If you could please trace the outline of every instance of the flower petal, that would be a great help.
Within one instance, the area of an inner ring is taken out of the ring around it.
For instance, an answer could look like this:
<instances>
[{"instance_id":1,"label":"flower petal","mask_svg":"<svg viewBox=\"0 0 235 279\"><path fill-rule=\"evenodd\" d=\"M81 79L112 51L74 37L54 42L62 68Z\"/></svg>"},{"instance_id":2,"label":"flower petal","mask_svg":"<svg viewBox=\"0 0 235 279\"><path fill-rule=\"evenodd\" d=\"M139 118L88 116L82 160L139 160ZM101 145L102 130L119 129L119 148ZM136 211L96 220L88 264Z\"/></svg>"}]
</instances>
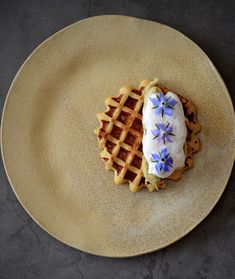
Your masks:
<instances>
[{"instance_id":1,"label":"flower petal","mask_svg":"<svg viewBox=\"0 0 235 279\"><path fill-rule=\"evenodd\" d=\"M166 107L165 108L165 114L169 116L172 116L172 112L173 112L172 108Z\"/></svg>"},{"instance_id":2,"label":"flower petal","mask_svg":"<svg viewBox=\"0 0 235 279\"><path fill-rule=\"evenodd\" d=\"M166 102L166 99L164 95L162 94L164 93L160 93L160 98L161 102Z\"/></svg>"},{"instance_id":3,"label":"flower petal","mask_svg":"<svg viewBox=\"0 0 235 279\"><path fill-rule=\"evenodd\" d=\"M166 147L161 150L161 154L162 158L165 158L167 156L168 152L167 147Z\"/></svg>"},{"instance_id":4,"label":"flower petal","mask_svg":"<svg viewBox=\"0 0 235 279\"><path fill-rule=\"evenodd\" d=\"M172 133L173 128L172 125L169 125L166 129L167 134L168 133Z\"/></svg>"},{"instance_id":5,"label":"flower petal","mask_svg":"<svg viewBox=\"0 0 235 279\"><path fill-rule=\"evenodd\" d=\"M157 139L157 143L161 144L163 141L162 135L161 137L160 135Z\"/></svg>"},{"instance_id":6,"label":"flower petal","mask_svg":"<svg viewBox=\"0 0 235 279\"><path fill-rule=\"evenodd\" d=\"M156 164L155 167L156 171L159 173L161 172L162 164L161 162L160 162Z\"/></svg>"},{"instance_id":7,"label":"flower petal","mask_svg":"<svg viewBox=\"0 0 235 279\"><path fill-rule=\"evenodd\" d=\"M166 159L166 163L172 166L173 162L173 160L171 156L170 156Z\"/></svg>"},{"instance_id":8,"label":"flower petal","mask_svg":"<svg viewBox=\"0 0 235 279\"><path fill-rule=\"evenodd\" d=\"M160 134L160 130L156 129L152 130L151 131L154 136L159 136Z\"/></svg>"},{"instance_id":9,"label":"flower petal","mask_svg":"<svg viewBox=\"0 0 235 279\"><path fill-rule=\"evenodd\" d=\"M173 107L177 104L177 101L173 98L171 97L167 102L167 104Z\"/></svg>"},{"instance_id":10,"label":"flower petal","mask_svg":"<svg viewBox=\"0 0 235 279\"><path fill-rule=\"evenodd\" d=\"M159 123L161 124L158 124L159 129L163 131L167 130L166 129L166 125L163 123Z\"/></svg>"},{"instance_id":11,"label":"flower petal","mask_svg":"<svg viewBox=\"0 0 235 279\"><path fill-rule=\"evenodd\" d=\"M155 161L160 161L161 160L158 154L154 153L150 154L152 155L152 159Z\"/></svg>"},{"instance_id":12,"label":"flower petal","mask_svg":"<svg viewBox=\"0 0 235 279\"><path fill-rule=\"evenodd\" d=\"M149 98L153 104L155 106L159 106L160 105L160 101L156 98L153 98L149 97Z\"/></svg>"},{"instance_id":13,"label":"flower petal","mask_svg":"<svg viewBox=\"0 0 235 279\"><path fill-rule=\"evenodd\" d=\"M166 141L168 142L172 142L171 137L172 136L167 135L165 138Z\"/></svg>"},{"instance_id":14,"label":"flower petal","mask_svg":"<svg viewBox=\"0 0 235 279\"><path fill-rule=\"evenodd\" d=\"M156 111L156 115L161 114L162 114L162 111L165 110L161 107L160 107L156 108L156 109L155 113Z\"/></svg>"},{"instance_id":15,"label":"flower petal","mask_svg":"<svg viewBox=\"0 0 235 279\"><path fill-rule=\"evenodd\" d=\"M163 171L166 172L170 171L170 166L166 164L163 164Z\"/></svg>"}]
</instances>

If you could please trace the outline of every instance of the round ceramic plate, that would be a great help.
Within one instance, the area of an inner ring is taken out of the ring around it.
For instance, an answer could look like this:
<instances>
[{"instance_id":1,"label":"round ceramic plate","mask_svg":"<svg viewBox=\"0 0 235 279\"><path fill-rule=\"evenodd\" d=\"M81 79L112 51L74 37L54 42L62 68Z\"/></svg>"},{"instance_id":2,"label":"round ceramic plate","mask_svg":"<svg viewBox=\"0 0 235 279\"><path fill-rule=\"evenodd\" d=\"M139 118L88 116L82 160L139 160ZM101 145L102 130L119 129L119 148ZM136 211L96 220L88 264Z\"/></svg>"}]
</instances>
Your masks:
<instances>
[{"instance_id":1,"label":"round ceramic plate","mask_svg":"<svg viewBox=\"0 0 235 279\"><path fill-rule=\"evenodd\" d=\"M99 16L80 21L57 33L38 47L26 61L14 79L6 101L2 121L2 152L7 175L15 193L24 207L37 223L56 238L71 246L94 254L115 257L124 257L142 254L162 248L183 237L203 220L213 208L224 190L232 168L235 147L234 136L235 123L232 104L225 86L221 78L211 62L202 50L185 36L173 29L159 23L123 16ZM145 190L133 194L127 185L116 186L113 181L114 172L106 171L99 155L97 139L93 131L99 125L95 114L105 109L104 99L108 96L117 94L119 88L126 84L137 86L142 79L151 79L157 76L163 84L189 98L198 106L199 120L203 128L200 137L203 149L195 155L195 167L185 173L181 181L169 183L167 189L152 193Z\"/></svg>"}]
</instances>

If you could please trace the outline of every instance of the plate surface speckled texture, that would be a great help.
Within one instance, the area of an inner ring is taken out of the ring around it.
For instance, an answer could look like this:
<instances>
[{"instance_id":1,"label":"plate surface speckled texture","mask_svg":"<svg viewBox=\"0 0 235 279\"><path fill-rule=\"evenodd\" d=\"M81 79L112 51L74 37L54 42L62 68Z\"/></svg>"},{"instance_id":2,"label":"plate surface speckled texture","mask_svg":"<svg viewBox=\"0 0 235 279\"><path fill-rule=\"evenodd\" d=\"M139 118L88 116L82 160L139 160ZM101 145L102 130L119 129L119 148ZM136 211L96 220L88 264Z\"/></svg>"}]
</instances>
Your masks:
<instances>
[{"instance_id":1,"label":"plate surface speckled texture","mask_svg":"<svg viewBox=\"0 0 235 279\"><path fill-rule=\"evenodd\" d=\"M14 191L27 212L46 230L58 239L76 248L98 255L120 257L142 254L162 248L181 238L202 221L212 209L223 192L229 177L234 159L235 141L235 122L232 104L223 81L208 58L201 49L179 32L158 23L122 16L101 16L83 20L61 31L44 42L27 60L18 73L10 89L4 110L2 121L2 153L7 174ZM131 193L127 185L117 186L113 184L113 173L106 171L99 155L98 143L93 131L99 124L96 118L96 113L105 109L104 101L107 96L116 94L121 86L128 84L137 86L141 80L157 76L164 85L191 99L197 105L199 113L198 117L203 129L199 136L202 143L202 150L194 156L196 166L185 174L181 180L169 183L167 189L152 193L145 191Z\"/></svg>"}]
</instances>

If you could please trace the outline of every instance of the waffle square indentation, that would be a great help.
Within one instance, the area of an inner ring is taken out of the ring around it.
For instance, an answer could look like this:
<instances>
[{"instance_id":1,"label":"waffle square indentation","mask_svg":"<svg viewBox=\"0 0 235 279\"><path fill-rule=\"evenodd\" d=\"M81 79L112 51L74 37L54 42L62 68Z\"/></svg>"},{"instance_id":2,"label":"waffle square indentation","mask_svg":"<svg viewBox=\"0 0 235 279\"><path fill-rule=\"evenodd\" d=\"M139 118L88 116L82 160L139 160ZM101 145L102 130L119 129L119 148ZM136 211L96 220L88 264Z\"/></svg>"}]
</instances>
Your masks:
<instances>
[{"instance_id":1,"label":"waffle square indentation","mask_svg":"<svg viewBox=\"0 0 235 279\"><path fill-rule=\"evenodd\" d=\"M143 148L143 147L141 142L138 148L138 151L142 152Z\"/></svg>"},{"instance_id":2,"label":"waffle square indentation","mask_svg":"<svg viewBox=\"0 0 235 279\"><path fill-rule=\"evenodd\" d=\"M112 136L117 139L119 139L121 135L122 131L122 129L115 125L113 125L113 128L110 134Z\"/></svg>"},{"instance_id":3,"label":"waffle square indentation","mask_svg":"<svg viewBox=\"0 0 235 279\"><path fill-rule=\"evenodd\" d=\"M133 110L134 110L135 106L136 106L137 100L129 96L124 104L124 106L125 106Z\"/></svg>"},{"instance_id":4,"label":"waffle square indentation","mask_svg":"<svg viewBox=\"0 0 235 279\"><path fill-rule=\"evenodd\" d=\"M107 128L109 124L109 121L102 120L101 123L102 124L101 129L102 131L106 131Z\"/></svg>"},{"instance_id":5,"label":"waffle square indentation","mask_svg":"<svg viewBox=\"0 0 235 279\"><path fill-rule=\"evenodd\" d=\"M107 115L111 117L112 117L116 109L116 107L109 105L108 108L109 106L109 110L106 112L104 113Z\"/></svg>"},{"instance_id":6,"label":"waffle square indentation","mask_svg":"<svg viewBox=\"0 0 235 279\"><path fill-rule=\"evenodd\" d=\"M123 161L126 162L130 153L130 151L128 151L125 149L121 147L117 156L119 158Z\"/></svg>"},{"instance_id":7,"label":"waffle square indentation","mask_svg":"<svg viewBox=\"0 0 235 279\"><path fill-rule=\"evenodd\" d=\"M142 91L141 90L133 89L132 92L138 94L138 95L142 95Z\"/></svg>"},{"instance_id":8,"label":"waffle square indentation","mask_svg":"<svg viewBox=\"0 0 235 279\"><path fill-rule=\"evenodd\" d=\"M116 144L108 140L107 139L105 146L106 148L109 153L112 153L113 150L116 145Z\"/></svg>"},{"instance_id":9,"label":"waffle square indentation","mask_svg":"<svg viewBox=\"0 0 235 279\"><path fill-rule=\"evenodd\" d=\"M121 99L123 95L121 95L117 97L112 97L113 100L119 103L120 103Z\"/></svg>"},{"instance_id":10,"label":"waffle square indentation","mask_svg":"<svg viewBox=\"0 0 235 279\"><path fill-rule=\"evenodd\" d=\"M139 169L141 168L142 160L142 158L138 157L140 156L135 155L131 163L131 165Z\"/></svg>"},{"instance_id":11,"label":"waffle square indentation","mask_svg":"<svg viewBox=\"0 0 235 279\"><path fill-rule=\"evenodd\" d=\"M140 115L143 115L142 111L143 109L143 103L142 105L138 112Z\"/></svg>"},{"instance_id":12,"label":"waffle square indentation","mask_svg":"<svg viewBox=\"0 0 235 279\"><path fill-rule=\"evenodd\" d=\"M124 111L121 111L117 119L117 120L121 122L122 124L127 125L130 119L130 114Z\"/></svg>"},{"instance_id":13,"label":"waffle square indentation","mask_svg":"<svg viewBox=\"0 0 235 279\"><path fill-rule=\"evenodd\" d=\"M129 180L129 181L133 182L136 176L136 174L129 170L127 170L125 174L124 179Z\"/></svg>"},{"instance_id":14,"label":"waffle square indentation","mask_svg":"<svg viewBox=\"0 0 235 279\"><path fill-rule=\"evenodd\" d=\"M142 128L142 121L140 119L136 118L134 119L136 120L134 120L132 125L131 128L139 132L141 132Z\"/></svg>"},{"instance_id":15,"label":"waffle square indentation","mask_svg":"<svg viewBox=\"0 0 235 279\"><path fill-rule=\"evenodd\" d=\"M118 175L119 175L123 168L123 167L115 162L113 162L113 165L112 165L115 170L116 170Z\"/></svg>"},{"instance_id":16,"label":"waffle square indentation","mask_svg":"<svg viewBox=\"0 0 235 279\"><path fill-rule=\"evenodd\" d=\"M137 136L136 136L130 132L128 132L124 141L124 143L125 143L133 147L135 144L137 140Z\"/></svg>"}]
</instances>

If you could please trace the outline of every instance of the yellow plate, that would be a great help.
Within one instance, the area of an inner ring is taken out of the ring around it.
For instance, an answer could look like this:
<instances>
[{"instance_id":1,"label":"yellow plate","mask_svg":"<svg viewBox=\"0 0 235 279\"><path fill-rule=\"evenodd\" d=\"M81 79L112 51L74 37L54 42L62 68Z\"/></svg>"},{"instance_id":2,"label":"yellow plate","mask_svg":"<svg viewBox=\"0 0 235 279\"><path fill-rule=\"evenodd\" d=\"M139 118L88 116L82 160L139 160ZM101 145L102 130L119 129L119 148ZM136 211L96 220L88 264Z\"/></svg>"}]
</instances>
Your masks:
<instances>
[{"instance_id":1,"label":"yellow plate","mask_svg":"<svg viewBox=\"0 0 235 279\"><path fill-rule=\"evenodd\" d=\"M235 143L234 138L235 123L233 109L227 90L221 78L211 62L202 50L185 36L173 29L159 23L123 16L99 16L80 21L58 32L39 46L26 61L19 71L10 88L4 109L2 121L2 153L8 177L14 191L23 206L36 222L52 235L68 245L94 254L115 257L126 257L142 254L162 248L178 240L190 231L204 219L215 205L224 190L230 174L234 158ZM168 189L152 193L145 191L132 193L127 186L116 186L113 182L113 173L105 170L99 155L97 140L93 130L98 126L95 113L105 109L104 101L107 96L116 94L123 84L137 85L143 79L157 76L167 87L177 90L183 95L190 98L198 106L199 120L203 127L200 137L202 142L202 151L195 155L195 167L186 173L181 181L169 183Z\"/></svg>"}]
</instances>

